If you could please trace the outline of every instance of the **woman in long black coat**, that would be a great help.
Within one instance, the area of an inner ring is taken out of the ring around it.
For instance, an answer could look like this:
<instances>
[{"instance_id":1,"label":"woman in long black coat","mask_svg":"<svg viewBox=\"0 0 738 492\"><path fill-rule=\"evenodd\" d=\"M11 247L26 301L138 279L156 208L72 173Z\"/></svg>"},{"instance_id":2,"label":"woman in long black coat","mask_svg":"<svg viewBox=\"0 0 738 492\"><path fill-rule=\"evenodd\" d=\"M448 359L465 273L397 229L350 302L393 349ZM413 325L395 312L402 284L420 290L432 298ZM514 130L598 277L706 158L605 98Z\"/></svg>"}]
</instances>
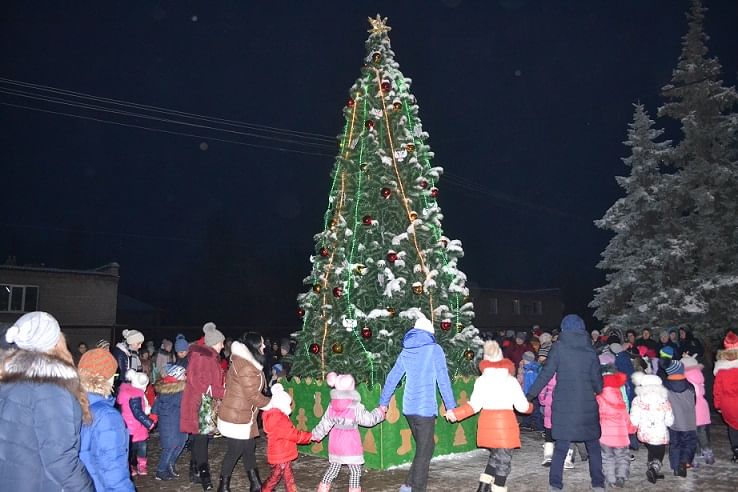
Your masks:
<instances>
[{"instance_id":1,"label":"woman in long black coat","mask_svg":"<svg viewBox=\"0 0 738 492\"><path fill-rule=\"evenodd\" d=\"M570 314L563 318L558 342L553 345L545 365L527 395L529 400L534 399L555 374L557 379L553 395L552 416L552 436L556 441L549 474L549 483L552 489L556 490L564 488L562 478L564 461L571 442L584 442L588 450L590 474L593 490L604 490L604 479L601 460L599 410L595 396L602 391L602 379L597 355L592 345L583 320L577 315Z\"/></svg>"}]
</instances>

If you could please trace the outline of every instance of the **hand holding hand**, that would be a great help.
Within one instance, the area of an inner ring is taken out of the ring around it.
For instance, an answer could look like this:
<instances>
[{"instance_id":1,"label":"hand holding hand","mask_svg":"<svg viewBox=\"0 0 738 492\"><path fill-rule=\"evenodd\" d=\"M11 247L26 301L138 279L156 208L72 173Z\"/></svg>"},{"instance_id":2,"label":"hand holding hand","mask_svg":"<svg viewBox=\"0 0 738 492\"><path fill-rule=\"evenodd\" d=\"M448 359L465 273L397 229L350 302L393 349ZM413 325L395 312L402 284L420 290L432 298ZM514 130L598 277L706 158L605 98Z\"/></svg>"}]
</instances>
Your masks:
<instances>
[{"instance_id":1,"label":"hand holding hand","mask_svg":"<svg viewBox=\"0 0 738 492\"><path fill-rule=\"evenodd\" d=\"M453 423L457 422L458 419L452 410L450 410L446 412L445 417L448 422Z\"/></svg>"}]
</instances>

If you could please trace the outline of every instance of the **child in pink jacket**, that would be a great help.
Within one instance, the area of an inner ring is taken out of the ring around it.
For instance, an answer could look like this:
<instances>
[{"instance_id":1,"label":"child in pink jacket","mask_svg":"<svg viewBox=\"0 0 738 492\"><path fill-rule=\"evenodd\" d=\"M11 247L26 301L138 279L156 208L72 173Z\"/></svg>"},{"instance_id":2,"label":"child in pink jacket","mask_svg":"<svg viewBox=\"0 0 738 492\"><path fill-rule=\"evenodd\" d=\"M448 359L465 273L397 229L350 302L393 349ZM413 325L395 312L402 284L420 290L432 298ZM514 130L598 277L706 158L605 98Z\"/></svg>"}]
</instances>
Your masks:
<instances>
[{"instance_id":1,"label":"child in pink jacket","mask_svg":"<svg viewBox=\"0 0 738 492\"><path fill-rule=\"evenodd\" d=\"M131 469L132 475L147 475L147 440L149 436L149 432L156 424L157 419L156 415L150 415L150 407L144 392L149 382L148 376L144 373L129 369L126 374L126 382L120 385L116 402L120 406L122 417L131 437L131 444L130 449L131 455L136 456L136 467Z\"/></svg>"},{"instance_id":2,"label":"child in pink jacket","mask_svg":"<svg viewBox=\"0 0 738 492\"><path fill-rule=\"evenodd\" d=\"M554 448L554 441L551 434L552 424L552 412L553 394L556 383L556 374L553 376L538 396L540 405L543 409L544 419L545 440L544 447L544 456L542 466L549 467L553 456Z\"/></svg>"},{"instance_id":3,"label":"child in pink jacket","mask_svg":"<svg viewBox=\"0 0 738 492\"><path fill-rule=\"evenodd\" d=\"M595 397L598 401L601 432L600 442L601 446L603 471L609 488L615 487L622 488L629 477L630 469L629 434L635 433L636 429L632 424L623 395L623 387L628 379L624 373L612 371L603 375L603 391Z\"/></svg>"},{"instance_id":4,"label":"child in pink jacket","mask_svg":"<svg viewBox=\"0 0 738 492\"><path fill-rule=\"evenodd\" d=\"M704 375L702 371L704 366L691 356L683 356L681 360L685 370L686 379L694 386L696 395L695 407L698 443L699 449L706 464L714 464L715 460L713 451L711 445L709 430L711 422L710 411L708 403L705 397L705 382Z\"/></svg>"},{"instance_id":5,"label":"child in pink jacket","mask_svg":"<svg viewBox=\"0 0 738 492\"><path fill-rule=\"evenodd\" d=\"M334 479L338 476L342 465L347 465L350 473L349 484L349 492L360 492L361 469L364 462L363 447L358 429L359 425L366 427L373 427L383 420L384 414L379 407L369 413L360 402L360 395L355 389L355 382L353 377L349 374L338 375L334 372L329 372L326 377L327 384L335 389L331 390L331 401L321 420L312 431L313 441L320 441L329 434L328 452L330 465L319 485L318 492L328 492Z\"/></svg>"}]
</instances>

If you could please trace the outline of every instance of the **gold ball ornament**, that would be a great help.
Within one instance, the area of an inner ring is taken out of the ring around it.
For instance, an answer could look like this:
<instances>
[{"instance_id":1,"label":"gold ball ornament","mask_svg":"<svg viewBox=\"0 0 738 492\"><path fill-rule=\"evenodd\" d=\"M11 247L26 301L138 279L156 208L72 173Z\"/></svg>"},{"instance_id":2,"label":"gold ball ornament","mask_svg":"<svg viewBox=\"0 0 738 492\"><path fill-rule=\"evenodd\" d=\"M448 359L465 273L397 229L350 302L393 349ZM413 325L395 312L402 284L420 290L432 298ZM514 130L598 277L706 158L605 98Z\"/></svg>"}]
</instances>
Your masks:
<instances>
[{"instance_id":1,"label":"gold ball ornament","mask_svg":"<svg viewBox=\"0 0 738 492\"><path fill-rule=\"evenodd\" d=\"M408 153L412 153L416 150L416 146L412 143L409 143L405 146Z\"/></svg>"},{"instance_id":2,"label":"gold ball ornament","mask_svg":"<svg viewBox=\"0 0 738 492\"><path fill-rule=\"evenodd\" d=\"M331 348L333 353L338 354L342 354L344 350L344 349L343 345L339 342L337 342L333 344Z\"/></svg>"},{"instance_id":3,"label":"gold ball ornament","mask_svg":"<svg viewBox=\"0 0 738 492\"><path fill-rule=\"evenodd\" d=\"M456 325L457 332L461 332L464 328L464 327L463 323L459 322L457 322Z\"/></svg>"},{"instance_id":4,"label":"gold ball ornament","mask_svg":"<svg viewBox=\"0 0 738 492\"><path fill-rule=\"evenodd\" d=\"M469 361L473 360L474 356L475 355L473 351L469 349L467 349L463 354L465 359Z\"/></svg>"},{"instance_id":5,"label":"gold ball ornament","mask_svg":"<svg viewBox=\"0 0 738 492\"><path fill-rule=\"evenodd\" d=\"M360 275L364 275L366 272L366 265L362 264L356 264L354 268L354 273Z\"/></svg>"},{"instance_id":6,"label":"gold ball ornament","mask_svg":"<svg viewBox=\"0 0 738 492\"><path fill-rule=\"evenodd\" d=\"M419 217L418 216L417 212L413 211L411 211L409 215L410 219L414 221L415 220Z\"/></svg>"},{"instance_id":7,"label":"gold ball ornament","mask_svg":"<svg viewBox=\"0 0 738 492\"><path fill-rule=\"evenodd\" d=\"M402 103L399 101L394 101L393 104L393 108L398 111L402 109Z\"/></svg>"},{"instance_id":8,"label":"gold ball ornament","mask_svg":"<svg viewBox=\"0 0 738 492\"><path fill-rule=\"evenodd\" d=\"M389 314L390 317L394 317L397 315L397 311L396 308L392 307L385 308Z\"/></svg>"},{"instance_id":9,"label":"gold ball ornament","mask_svg":"<svg viewBox=\"0 0 738 492\"><path fill-rule=\"evenodd\" d=\"M412 286L413 293L417 295L420 295L424 293L424 288L421 282L414 282Z\"/></svg>"},{"instance_id":10,"label":"gold ball ornament","mask_svg":"<svg viewBox=\"0 0 738 492\"><path fill-rule=\"evenodd\" d=\"M377 52L374 52L372 55L372 62L376 64L380 63L382 59L382 57L381 53Z\"/></svg>"},{"instance_id":11,"label":"gold ball ornament","mask_svg":"<svg viewBox=\"0 0 738 492\"><path fill-rule=\"evenodd\" d=\"M318 283L317 283L312 286L312 288L313 292L318 293L320 293L322 289L322 286Z\"/></svg>"}]
</instances>

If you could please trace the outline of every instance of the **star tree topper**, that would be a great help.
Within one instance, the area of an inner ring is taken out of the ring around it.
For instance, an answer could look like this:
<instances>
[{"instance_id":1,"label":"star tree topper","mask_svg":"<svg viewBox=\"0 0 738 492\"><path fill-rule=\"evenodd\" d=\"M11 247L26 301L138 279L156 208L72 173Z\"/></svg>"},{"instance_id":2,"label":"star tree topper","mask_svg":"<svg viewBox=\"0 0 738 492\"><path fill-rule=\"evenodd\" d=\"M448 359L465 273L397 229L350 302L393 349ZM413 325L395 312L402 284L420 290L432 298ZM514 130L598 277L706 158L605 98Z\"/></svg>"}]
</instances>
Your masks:
<instances>
[{"instance_id":1,"label":"star tree topper","mask_svg":"<svg viewBox=\"0 0 738 492\"><path fill-rule=\"evenodd\" d=\"M372 35L386 33L390 31L392 28L386 25L387 21L387 17L381 18L378 13L375 18L368 18L369 24L370 22L371 28L367 31L372 34Z\"/></svg>"}]
</instances>

